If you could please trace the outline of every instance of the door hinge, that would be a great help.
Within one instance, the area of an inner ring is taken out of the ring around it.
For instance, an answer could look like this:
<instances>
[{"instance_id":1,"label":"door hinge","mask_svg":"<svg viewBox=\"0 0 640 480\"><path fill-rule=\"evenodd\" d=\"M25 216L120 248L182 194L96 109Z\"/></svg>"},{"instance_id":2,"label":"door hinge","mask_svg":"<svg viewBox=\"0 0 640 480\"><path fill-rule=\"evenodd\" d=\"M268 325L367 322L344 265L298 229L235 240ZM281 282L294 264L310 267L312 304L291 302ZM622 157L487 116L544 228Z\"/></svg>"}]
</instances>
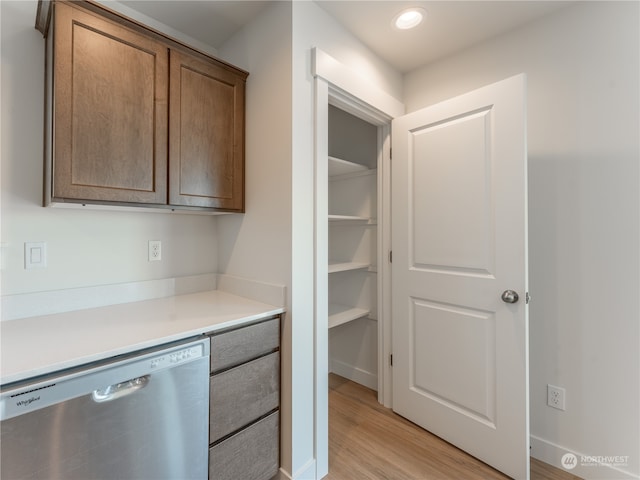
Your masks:
<instances>
[{"instance_id":1,"label":"door hinge","mask_svg":"<svg viewBox=\"0 0 640 480\"><path fill-rule=\"evenodd\" d=\"M530 296L529 292L526 292L525 295L525 300L526 304L529 304L531 296L530 298Z\"/></svg>"},{"instance_id":2,"label":"door hinge","mask_svg":"<svg viewBox=\"0 0 640 480\"><path fill-rule=\"evenodd\" d=\"M392 252L390 249L389 254L389 263L392 263Z\"/></svg>"},{"instance_id":3,"label":"door hinge","mask_svg":"<svg viewBox=\"0 0 640 480\"><path fill-rule=\"evenodd\" d=\"M390 147L389 157L391 161L392 158L392 149Z\"/></svg>"},{"instance_id":4,"label":"door hinge","mask_svg":"<svg viewBox=\"0 0 640 480\"><path fill-rule=\"evenodd\" d=\"M390 354L390 365L392 368L393 364L393 354Z\"/></svg>"}]
</instances>

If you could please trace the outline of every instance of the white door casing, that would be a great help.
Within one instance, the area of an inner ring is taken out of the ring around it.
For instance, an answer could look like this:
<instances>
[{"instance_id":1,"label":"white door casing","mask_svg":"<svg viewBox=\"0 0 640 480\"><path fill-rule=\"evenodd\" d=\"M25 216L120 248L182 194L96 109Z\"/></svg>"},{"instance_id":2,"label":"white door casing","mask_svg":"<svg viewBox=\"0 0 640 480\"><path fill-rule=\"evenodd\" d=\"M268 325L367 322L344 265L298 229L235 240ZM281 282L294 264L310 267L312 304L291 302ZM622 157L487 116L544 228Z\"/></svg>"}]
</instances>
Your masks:
<instances>
[{"instance_id":1,"label":"white door casing","mask_svg":"<svg viewBox=\"0 0 640 480\"><path fill-rule=\"evenodd\" d=\"M393 120L392 201L392 241L393 249L392 292L393 410L515 479L529 478L528 335L527 278L527 247L525 75L519 75ZM506 290L515 290L520 297L517 303L505 303L500 296Z\"/></svg>"},{"instance_id":2,"label":"white door casing","mask_svg":"<svg viewBox=\"0 0 640 480\"><path fill-rule=\"evenodd\" d=\"M314 79L315 99L314 137L315 143L315 197L314 218L316 243L315 248L315 276L314 335L315 353L314 357L315 415L314 422L316 466L316 478L322 478L328 471L328 340L327 303L328 299L327 276L327 257L328 241L327 212L328 192L327 171L328 107L330 103L379 127L382 160L378 178L381 183L378 201L379 208L379 250L387 253L390 243L389 222L387 218L390 211L388 141L391 119L401 115L405 112L403 104L350 68L318 48L312 48L311 72ZM384 392L384 404L389 405L391 401L391 384L388 373L388 364L381 359L387 358L390 347L390 283L389 265L379 260L381 283L379 297L385 305L379 305L379 324L378 335L380 356L378 376L380 392Z\"/></svg>"}]
</instances>

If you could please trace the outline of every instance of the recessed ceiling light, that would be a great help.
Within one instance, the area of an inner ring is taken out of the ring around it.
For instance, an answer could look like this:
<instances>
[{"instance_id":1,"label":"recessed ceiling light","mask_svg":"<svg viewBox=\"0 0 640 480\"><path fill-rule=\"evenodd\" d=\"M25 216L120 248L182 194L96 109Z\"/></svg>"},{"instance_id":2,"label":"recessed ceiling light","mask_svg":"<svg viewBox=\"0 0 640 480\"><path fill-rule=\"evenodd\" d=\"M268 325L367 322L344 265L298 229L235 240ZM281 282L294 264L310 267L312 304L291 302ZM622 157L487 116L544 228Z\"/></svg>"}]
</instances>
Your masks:
<instances>
[{"instance_id":1,"label":"recessed ceiling light","mask_svg":"<svg viewBox=\"0 0 640 480\"><path fill-rule=\"evenodd\" d=\"M403 30L410 29L415 27L421 23L426 13L424 9L417 7L404 10L394 17L393 23L396 28Z\"/></svg>"}]
</instances>

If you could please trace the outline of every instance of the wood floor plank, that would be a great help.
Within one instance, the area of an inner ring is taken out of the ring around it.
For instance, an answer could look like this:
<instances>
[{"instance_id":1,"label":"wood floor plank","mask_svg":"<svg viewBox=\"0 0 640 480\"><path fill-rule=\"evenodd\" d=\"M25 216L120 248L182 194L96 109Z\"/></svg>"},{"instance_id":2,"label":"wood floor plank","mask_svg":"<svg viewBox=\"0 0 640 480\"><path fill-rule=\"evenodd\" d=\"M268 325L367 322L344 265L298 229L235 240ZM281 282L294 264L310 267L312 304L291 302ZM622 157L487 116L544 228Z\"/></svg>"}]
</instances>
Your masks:
<instances>
[{"instance_id":1,"label":"wood floor plank","mask_svg":"<svg viewBox=\"0 0 640 480\"><path fill-rule=\"evenodd\" d=\"M531 480L582 480L582 478L574 475L564 470L561 470L541 461L531 457Z\"/></svg>"},{"instance_id":2,"label":"wood floor plank","mask_svg":"<svg viewBox=\"0 0 640 480\"><path fill-rule=\"evenodd\" d=\"M504 480L508 477L480 461L396 414L378 403L376 392L331 373L329 380L329 474L324 480ZM531 480L579 480L579 478L532 458L531 471Z\"/></svg>"}]
</instances>

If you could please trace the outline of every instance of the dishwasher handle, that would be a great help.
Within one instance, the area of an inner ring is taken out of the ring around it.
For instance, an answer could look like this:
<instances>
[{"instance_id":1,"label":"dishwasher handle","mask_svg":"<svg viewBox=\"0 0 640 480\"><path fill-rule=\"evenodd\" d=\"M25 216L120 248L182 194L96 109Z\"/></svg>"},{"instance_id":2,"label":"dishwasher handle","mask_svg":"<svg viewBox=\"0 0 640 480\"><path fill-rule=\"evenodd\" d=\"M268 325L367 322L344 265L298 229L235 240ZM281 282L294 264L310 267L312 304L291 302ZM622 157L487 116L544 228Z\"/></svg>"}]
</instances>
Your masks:
<instances>
[{"instance_id":1,"label":"dishwasher handle","mask_svg":"<svg viewBox=\"0 0 640 480\"><path fill-rule=\"evenodd\" d=\"M100 403L115 400L133 393L145 387L149 381L150 375L147 375L139 377L123 382L110 385L103 389L97 389L92 392L92 397L95 402Z\"/></svg>"}]
</instances>

